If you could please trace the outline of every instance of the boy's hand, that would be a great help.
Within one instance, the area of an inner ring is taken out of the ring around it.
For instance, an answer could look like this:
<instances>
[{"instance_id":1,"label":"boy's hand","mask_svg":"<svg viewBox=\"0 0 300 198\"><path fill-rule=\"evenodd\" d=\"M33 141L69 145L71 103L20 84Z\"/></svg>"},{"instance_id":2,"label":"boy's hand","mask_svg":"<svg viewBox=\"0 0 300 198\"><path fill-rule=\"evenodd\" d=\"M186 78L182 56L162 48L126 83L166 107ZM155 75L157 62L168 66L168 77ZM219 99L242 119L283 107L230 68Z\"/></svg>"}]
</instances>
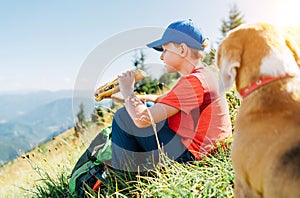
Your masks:
<instances>
[{"instance_id":1,"label":"boy's hand","mask_svg":"<svg viewBox=\"0 0 300 198\"><path fill-rule=\"evenodd\" d=\"M128 71L124 72L120 75L118 77L119 82L120 90L121 93L124 98L124 99L131 95L133 93L134 89L134 85L135 81L134 72L132 71Z\"/></svg>"},{"instance_id":2,"label":"boy's hand","mask_svg":"<svg viewBox=\"0 0 300 198\"><path fill-rule=\"evenodd\" d=\"M113 94L113 96L112 94L110 98L113 100L117 102L124 102L124 99L122 95L120 94Z\"/></svg>"}]
</instances>

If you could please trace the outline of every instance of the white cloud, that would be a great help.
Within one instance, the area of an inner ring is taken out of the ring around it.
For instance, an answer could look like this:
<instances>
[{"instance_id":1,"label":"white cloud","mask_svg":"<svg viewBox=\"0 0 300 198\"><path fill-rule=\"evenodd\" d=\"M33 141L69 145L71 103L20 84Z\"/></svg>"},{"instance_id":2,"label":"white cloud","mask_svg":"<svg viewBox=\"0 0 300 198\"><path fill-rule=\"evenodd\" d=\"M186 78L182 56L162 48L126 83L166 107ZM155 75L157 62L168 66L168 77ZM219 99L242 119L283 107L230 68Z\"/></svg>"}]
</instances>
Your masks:
<instances>
[{"instance_id":1,"label":"white cloud","mask_svg":"<svg viewBox=\"0 0 300 198\"><path fill-rule=\"evenodd\" d=\"M7 120L0 120L0 124L3 124L7 122Z\"/></svg>"}]
</instances>

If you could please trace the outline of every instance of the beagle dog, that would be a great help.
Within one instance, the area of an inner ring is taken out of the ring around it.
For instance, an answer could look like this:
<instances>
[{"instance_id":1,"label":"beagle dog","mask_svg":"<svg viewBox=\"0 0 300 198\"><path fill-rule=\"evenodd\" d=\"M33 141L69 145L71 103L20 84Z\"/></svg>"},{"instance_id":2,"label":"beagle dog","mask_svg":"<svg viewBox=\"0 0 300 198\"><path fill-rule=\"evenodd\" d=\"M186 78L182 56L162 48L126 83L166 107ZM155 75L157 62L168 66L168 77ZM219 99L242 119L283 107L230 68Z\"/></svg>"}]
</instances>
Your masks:
<instances>
[{"instance_id":1,"label":"beagle dog","mask_svg":"<svg viewBox=\"0 0 300 198\"><path fill-rule=\"evenodd\" d=\"M230 89L234 83L239 94L243 99L236 118L234 136L231 153L232 162L235 174L234 181L234 194L236 198L242 197L287 198L295 198L300 197L300 68L300 52L295 42L282 30L270 24L256 23L258 24L245 24L240 26L229 32L227 36L222 40L217 50L216 59L216 63L219 69L220 89L223 91Z\"/></svg>"}]
</instances>

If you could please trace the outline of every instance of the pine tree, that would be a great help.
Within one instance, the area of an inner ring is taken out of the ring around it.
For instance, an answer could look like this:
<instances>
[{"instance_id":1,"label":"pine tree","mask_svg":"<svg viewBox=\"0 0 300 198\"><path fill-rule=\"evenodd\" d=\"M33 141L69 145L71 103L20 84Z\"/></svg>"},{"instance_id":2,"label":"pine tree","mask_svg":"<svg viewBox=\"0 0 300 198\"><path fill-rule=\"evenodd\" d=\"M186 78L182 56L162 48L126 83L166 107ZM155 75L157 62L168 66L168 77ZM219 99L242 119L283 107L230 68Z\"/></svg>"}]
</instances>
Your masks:
<instances>
[{"instance_id":1,"label":"pine tree","mask_svg":"<svg viewBox=\"0 0 300 198\"><path fill-rule=\"evenodd\" d=\"M235 3L234 5L232 5L229 11L229 16L228 20L222 20L221 32L223 37L225 37L228 31L229 31L235 28L244 23L244 17L238 9Z\"/></svg>"},{"instance_id":2,"label":"pine tree","mask_svg":"<svg viewBox=\"0 0 300 198\"><path fill-rule=\"evenodd\" d=\"M84 133L86 128L86 121L84 109L84 105L81 103L79 106L79 112L77 114L77 121L75 127L75 136L78 137L79 137L80 133Z\"/></svg>"},{"instance_id":3,"label":"pine tree","mask_svg":"<svg viewBox=\"0 0 300 198\"><path fill-rule=\"evenodd\" d=\"M221 39L225 37L228 31L229 31L235 28L244 23L244 17L238 9L235 3L230 8L229 13L228 20L222 20L222 23L220 31L221 31L222 37ZM215 57L216 49L212 48L209 53L205 56L203 61L206 65L210 65L214 63Z\"/></svg>"},{"instance_id":4,"label":"pine tree","mask_svg":"<svg viewBox=\"0 0 300 198\"><path fill-rule=\"evenodd\" d=\"M145 78L136 83L135 87L135 91L141 94L145 94L143 93L150 94L157 93L158 89L158 80L156 79L152 79L152 77L150 76L146 76ZM146 69L147 69L145 66L145 59L146 57L142 50L141 49L139 56L137 53L134 57L133 64L136 68L144 71L147 72Z\"/></svg>"},{"instance_id":5,"label":"pine tree","mask_svg":"<svg viewBox=\"0 0 300 198\"><path fill-rule=\"evenodd\" d=\"M137 68L135 69L139 69L145 71L145 66L144 61L145 63L145 57L146 57L143 51L141 50L139 55L136 53L134 56L134 60L132 61L134 66Z\"/></svg>"},{"instance_id":6,"label":"pine tree","mask_svg":"<svg viewBox=\"0 0 300 198\"><path fill-rule=\"evenodd\" d=\"M216 50L213 48L212 48L208 54L206 54L203 60L203 62L207 65L212 65L214 63Z\"/></svg>"}]
</instances>

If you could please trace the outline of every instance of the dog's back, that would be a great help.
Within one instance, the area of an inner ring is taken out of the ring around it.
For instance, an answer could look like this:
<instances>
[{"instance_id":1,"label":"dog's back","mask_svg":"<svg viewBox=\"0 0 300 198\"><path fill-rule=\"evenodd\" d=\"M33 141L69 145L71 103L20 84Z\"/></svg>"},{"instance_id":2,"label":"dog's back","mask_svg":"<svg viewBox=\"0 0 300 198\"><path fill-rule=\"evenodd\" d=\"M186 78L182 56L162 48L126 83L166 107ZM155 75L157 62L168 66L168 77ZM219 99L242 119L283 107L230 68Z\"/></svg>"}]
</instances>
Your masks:
<instances>
[{"instance_id":1,"label":"dog's back","mask_svg":"<svg viewBox=\"0 0 300 198\"><path fill-rule=\"evenodd\" d=\"M230 88L235 80L237 90L243 98L242 104L240 108L236 119L235 126L234 139L232 149L232 160L235 173L235 197L263 197L267 198L294 197L300 197L300 77L300 55L298 47L294 42L283 33L279 31L271 25L265 24L255 24L253 25L245 25L234 30L220 43L217 55L217 64L220 69L220 77L222 84L226 89Z\"/></svg>"},{"instance_id":2,"label":"dog's back","mask_svg":"<svg viewBox=\"0 0 300 198\"><path fill-rule=\"evenodd\" d=\"M285 97L286 102L282 104L285 109L286 113L286 117L282 117L281 120L273 124L278 126L278 140L275 139L273 140L278 142L278 148L274 147L271 149L275 150L279 150L278 155L274 155L274 163L270 164L270 174L264 179L268 182L264 188L265 189L264 193L265 197L282 197L286 198L293 197L300 197L300 115L300 93L300 80L294 79L287 83L287 88L289 97ZM288 86L291 86L292 83L296 90L289 90Z\"/></svg>"}]
</instances>

